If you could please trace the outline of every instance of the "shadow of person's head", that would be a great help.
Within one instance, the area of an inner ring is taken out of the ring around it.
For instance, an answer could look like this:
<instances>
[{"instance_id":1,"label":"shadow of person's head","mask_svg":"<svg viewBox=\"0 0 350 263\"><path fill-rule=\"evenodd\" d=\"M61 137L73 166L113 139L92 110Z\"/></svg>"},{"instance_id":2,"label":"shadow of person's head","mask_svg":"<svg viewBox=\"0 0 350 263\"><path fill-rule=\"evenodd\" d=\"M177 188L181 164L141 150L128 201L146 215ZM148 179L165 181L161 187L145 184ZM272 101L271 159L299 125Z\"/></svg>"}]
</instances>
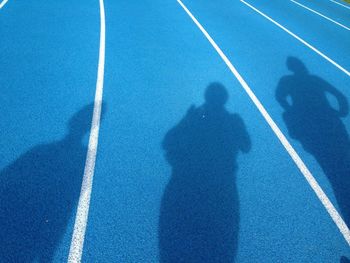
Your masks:
<instances>
[{"instance_id":1,"label":"shadow of person's head","mask_svg":"<svg viewBox=\"0 0 350 263\"><path fill-rule=\"evenodd\" d=\"M309 73L308 70L303 62L297 58L292 56L291 56L289 57L288 57L286 62L287 66L287 68L295 74L298 75L305 75Z\"/></svg>"},{"instance_id":2,"label":"shadow of person's head","mask_svg":"<svg viewBox=\"0 0 350 263\"><path fill-rule=\"evenodd\" d=\"M225 87L220 83L216 82L212 82L214 83L209 84L205 92L205 105L209 108L217 109L222 108L224 108L224 106L228 100L229 96L227 91Z\"/></svg>"},{"instance_id":3,"label":"shadow of person's head","mask_svg":"<svg viewBox=\"0 0 350 263\"><path fill-rule=\"evenodd\" d=\"M94 103L90 103L82 108L71 117L68 124L69 135L74 137L77 138L82 138L90 131L93 113L94 111ZM102 104L101 109L101 115L100 120L102 120L105 112L106 108L105 104Z\"/></svg>"}]
</instances>

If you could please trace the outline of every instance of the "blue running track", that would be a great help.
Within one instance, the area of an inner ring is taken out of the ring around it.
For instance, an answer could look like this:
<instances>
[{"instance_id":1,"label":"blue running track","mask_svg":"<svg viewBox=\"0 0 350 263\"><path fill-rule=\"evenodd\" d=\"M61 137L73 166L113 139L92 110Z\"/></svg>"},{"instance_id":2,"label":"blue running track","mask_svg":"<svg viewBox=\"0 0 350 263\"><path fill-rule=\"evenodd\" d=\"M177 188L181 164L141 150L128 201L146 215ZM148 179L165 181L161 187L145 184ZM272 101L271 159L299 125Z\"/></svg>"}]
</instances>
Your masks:
<instances>
[{"instance_id":1,"label":"blue running track","mask_svg":"<svg viewBox=\"0 0 350 263\"><path fill-rule=\"evenodd\" d=\"M156 0L130 1L94 0L80 1L0 0L0 136L0 263L86 262L157 262L164 263L267 262L349 263L350 256L350 58L350 15L350 5L339 0L340 5L328 0L294 0L309 9L288 0L182 0ZM91 146L91 126L94 109L100 120L95 168L86 171L86 155ZM102 114L96 112L100 104L95 101L97 74L100 56L105 57ZM246 83L277 126L272 128L243 88ZM90 202L85 202L82 184L89 172L94 177ZM72 241L74 229L86 223L86 229L79 231L81 244ZM276 134L277 128L293 148L285 148ZM223 53L219 55L204 33L205 29ZM78 207L88 212L87 221L77 213ZM237 78L227 66L231 63L243 79ZM104 24L107 38L100 40L100 29ZM339 23L342 27L313 12L309 8ZM294 149L301 162L292 160ZM100 17L102 8L105 12L105 24ZM202 32L192 18L196 19L203 28ZM101 44L105 44L105 56L101 52ZM309 172L314 181L306 181ZM80 252L73 257L73 248ZM300 170L300 162L307 167Z\"/></svg>"}]
</instances>

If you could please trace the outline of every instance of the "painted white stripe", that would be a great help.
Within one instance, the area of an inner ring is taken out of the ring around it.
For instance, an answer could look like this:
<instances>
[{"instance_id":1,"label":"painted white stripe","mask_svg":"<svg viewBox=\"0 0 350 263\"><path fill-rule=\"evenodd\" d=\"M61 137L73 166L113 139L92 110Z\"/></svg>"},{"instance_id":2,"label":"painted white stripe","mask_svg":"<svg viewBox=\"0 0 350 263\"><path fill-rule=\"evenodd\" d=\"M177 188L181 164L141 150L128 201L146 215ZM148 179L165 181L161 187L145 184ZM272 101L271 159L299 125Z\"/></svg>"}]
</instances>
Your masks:
<instances>
[{"instance_id":1,"label":"painted white stripe","mask_svg":"<svg viewBox=\"0 0 350 263\"><path fill-rule=\"evenodd\" d=\"M332 2L339 5L344 7L348 9L350 9L350 7L345 5L333 0L329 0Z\"/></svg>"},{"instance_id":2,"label":"painted white stripe","mask_svg":"<svg viewBox=\"0 0 350 263\"><path fill-rule=\"evenodd\" d=\"M76 263L81 261L85 235L88 217L94 172L97 150L100 124L104 76L105 54L105 13L103 0L99 0L100 12L100 42L99 55L97 79L93 113L89 142L83 178L80 196L76 215L74 229L69 252L68 263Z\"/></svg>"},{"instance_id":3,"label":"painted white stripe","mask_svg":"<svg viewBox=\"0 0 350 263\"><path fill-rule=\"evenodd\" d=\"M313 46L283 26L256 8L250 4L244 1L245 0L239 0L243 3L261 15L280 28L298 40L306 46L312 50L325 59L336 67L350 77L350 72L341 66L333 60Z\"/></svg>"},{"instance_id":4,"label":"painted white stripe","mask_svg":"<svg viewBox=\"0 0 350 263\"><path fill-rule=\"evenodd\" d=\"M350 231L349 229L335 208L318 183L292 146L274 121L251 89L246 82L242 77L223 52L204 28L181 1L182 0L177 0L177 1L201 31L223 60L233 74L237 79L252 101L258 109L284 147L299 169L317 196L324 206L344 237L350 247Z\"/></svg>"},{"instance_id":5,"label":"painted white stripe","mask_svg":"<svg viewBox=\"0 0 350 263\"><path fill-rule=\"evenodd\" d=\"M8 1L9 0L3 0L0 4L0 9L2 9Z\"/></svg>"},{"instance_id":6,"label":"painted white stripe","mask_svg":"<svg viewBox=\"0 0 350 263\"><path fill-rule=\"evenodd\" d=\"M330 18L310 8L300 3L293 0L289 0L292 2L316 14L332 22L345 29L350 31L350 28Z\"/></svg>"}]
</instances>

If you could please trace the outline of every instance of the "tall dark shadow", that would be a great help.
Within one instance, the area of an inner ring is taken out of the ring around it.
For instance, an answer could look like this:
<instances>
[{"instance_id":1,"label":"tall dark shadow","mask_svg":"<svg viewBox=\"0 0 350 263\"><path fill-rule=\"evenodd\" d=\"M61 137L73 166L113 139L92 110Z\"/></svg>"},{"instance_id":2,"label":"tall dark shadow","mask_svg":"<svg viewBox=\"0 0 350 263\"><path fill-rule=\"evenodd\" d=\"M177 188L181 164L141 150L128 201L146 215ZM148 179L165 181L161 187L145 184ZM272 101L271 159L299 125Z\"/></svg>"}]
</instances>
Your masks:
<instances>
[{"instance_id":1,"label":"tall dark shadow","mask_svg":"<svg viewBox=\"0 0 350 263\"><path fill-rule=\"evenodd\" d=\"M350 223L350 145L349 136L341 119L348 114L348 103L346 97L339 91L320 77L310 74L304 64L298 59L290 56L287 60L287 68L294 73L280 79L276 92L276 99L284 109L283 117L289 132L290 137L300 142L305 150L313 155L320 165L331 183L342 216L349 227Z\"/></svg>"},{"instance_id":2,"label":"tall dark shadow","mask_svg":"<svg viewBox=\"0 0 350 263\"><path fill-rule=\"evenodd\" d=\"M90 129L93 106L92 104L83 108L74 115L69 122L67 135L61 140L36 146L22 155L15 161L1 171L0 176L0 262L30 263L34 262L47 263L52 261L57 246L65 231L69 219L74 213L79 197L87 149L82 143L83 136L88 133Z\"/></svg>"},{"instance_id":3,"label":"tall dark shadow","mask_svg":"<svg viewBox=\"0 0 350 263\"><path fill-rule=\"evenodd\" d=\"M162 199L159 224L159 236L160 262L164 263L193 262L233 262L237 247L237 236L239 228L239 204L238 195L235 183L235 175L237 168L236 158L239 152L248 152L251 146L250 139L243 122L239 115L229 113L224 106L228 98L228 94L224 86L218 83L211 83L205 91L205 103L199 107L191 106L182 120L165 135L162 145L166 153L166 158L172 168L172 176L166 188Z\"/></svg>"}]
</instances>

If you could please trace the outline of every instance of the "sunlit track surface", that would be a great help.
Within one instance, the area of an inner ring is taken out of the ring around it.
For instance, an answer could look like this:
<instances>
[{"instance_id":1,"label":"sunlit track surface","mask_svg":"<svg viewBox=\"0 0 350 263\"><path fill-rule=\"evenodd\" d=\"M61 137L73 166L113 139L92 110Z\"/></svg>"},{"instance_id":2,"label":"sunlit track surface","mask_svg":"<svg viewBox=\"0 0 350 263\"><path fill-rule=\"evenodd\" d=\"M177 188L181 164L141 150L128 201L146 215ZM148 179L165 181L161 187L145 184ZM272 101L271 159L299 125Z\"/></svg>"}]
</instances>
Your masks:
<instances>
[{"instance_id":1,"label":"sunlit track surface","mask_svg":"<svg viewBox=\"0 0 350 263\"><path fill-rule=\"evenodd\" d=\"M346 3L327 0L214 1L174 0L116 1L104 0L105 20L98 0L67 2L28 0L1 2L0 23L1 67L0 82L1 144L0 179L0 262L311 262L349 262L350 250L348 243L350 170L349 68L350 44L349 32L326 17L346 27L350 25L349 11ZM91 156L91 136L96 139L96 116L101 116L98 137L98 150ZM105 55L103 84L101 80L101 46ZM95 97L96 88L101 91L103 86L103 105L98 112L102 97Z\"/></svg>"},{"instance_id":2,"label":"sunlit track surface","mask_svg":"<svg viewBox=\"0 0 350 263\"><path fill-rule=\"evenodd\" d=\"M4 1L0 2L0 9L2 9L8 1L9 0L2 0Z\"/></svg>"}]
</instances>

